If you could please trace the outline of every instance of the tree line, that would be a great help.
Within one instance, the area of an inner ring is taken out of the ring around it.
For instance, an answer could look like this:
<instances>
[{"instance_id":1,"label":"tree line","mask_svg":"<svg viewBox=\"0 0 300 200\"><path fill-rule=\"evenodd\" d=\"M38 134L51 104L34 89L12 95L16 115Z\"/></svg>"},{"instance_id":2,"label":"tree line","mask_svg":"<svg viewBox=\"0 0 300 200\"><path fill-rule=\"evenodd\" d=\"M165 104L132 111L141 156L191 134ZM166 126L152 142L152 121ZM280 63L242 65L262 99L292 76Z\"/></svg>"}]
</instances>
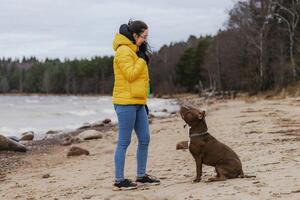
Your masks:
<instances>
[{"instance_id":1,"label":"tree line","mask_svg":"<svg viewBox=\"0 0 300 200\"><path fill-rule=\"evenodd\" d=\"M239 91L262 91L270 89L281 88L300 80L300 30L299 26L300 6L300 0L248 0L236 2L233 8L229 11L226 25L214 35L197 36L190 36L187 40L162 46L157 52L153 52L149 66L151 89L155 94L180 92L194 92L200 89L218 91L234 90ZM113 85L113 57L105 56L103 57L94 57L90 59L72 60L47 59L40 61L33 57L20 60L13 60L9 58L0 58L0 92L43 93L76 94L111 94Z\"/></svg>"},{"instance_id":2,"label":"tree line","mask_svg":"<svg viewBox=\"0 0 300 200\"><path fill-rule=\"evenodd\" d=\"M103 56L105 57L96 57L89 59L91 60L85 59L77 60L79 59L61 61L58 59L45 59L45 61L38 61L35 57L27 58L23 58L22 60L0 59L0 92L5 93L11 92L18 93L43 93L47 94L51 93L60 94L109 94L113 85L113 71L112 67L113 57Z\"/></svg>"},{"instance_id":3,"label":"tree line","mask_svg":"<svg viewBox=\"0 0 300 200\"><path fill-rule=\"evenodd\" d=\"M300 62L300 29L299 25L300 5L300 0L248 0L246 1L238 1L228 13L229 17L224 28L215 35L211 36L202 36L198 38L191 36L186 44L178 43L163 47L160 51L153 55L154 64L153 68L155 89L157 87L158 91L187 91L192 92L202 88L210 90L221 91L235 90L240 91L260 91L281 88L300 80L300 70L299 66ZM187 45L192 41L193 45Z\"/></svg>"}]
</instances>

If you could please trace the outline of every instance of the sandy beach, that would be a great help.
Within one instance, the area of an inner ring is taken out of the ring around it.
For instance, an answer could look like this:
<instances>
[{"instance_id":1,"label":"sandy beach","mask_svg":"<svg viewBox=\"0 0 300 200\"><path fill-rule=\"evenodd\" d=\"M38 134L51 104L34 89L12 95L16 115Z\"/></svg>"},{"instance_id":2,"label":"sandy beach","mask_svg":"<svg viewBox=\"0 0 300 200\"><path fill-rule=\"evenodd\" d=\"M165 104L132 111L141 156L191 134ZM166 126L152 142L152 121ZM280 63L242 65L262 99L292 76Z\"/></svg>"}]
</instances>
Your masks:
<instances>
[{"instance_id":1,"label":"sandy beach","mask_svg":"<svg viewBox=\"0 0 300 200\"><path fill-rule=\"evenodd\" d=\"M114 175L114 151L117 135L117 129L106 131L103 138L72 145L88 149L91 155L75 157L66 157L67 153L71 146L65 146L55 145L51 146L44 151L16 155L19 161L17 166L7 171L0 176L0 199L6 200L15 199L33 200L42 199L61 200L65 199L126 200L136 199L141 200L190 200L203 199L207 200L262 199L300 199L300 150L299 146L300 138L300 98L290 98L265 100L252 98L247 100L241 98L233 100L203 100L194 95L180 97L180 101L208 110L206 120L210 133L220 141L231 147L240 156L245 174L257 176L255 178L233 179L220 182L207 183L204 181L215 175L214 167L204 166L202 179L200 183L191 183L195 175L195 162L188 150L176 150L176 144L181 141L188 140L187 128L183 128L184 123L178 113L166 118L154 118L150 126L151 132L151 142L149 148L148 173L161 179L161 185L149 187L140 187L136 190L131 191L117 192L112 190ZM137 139L133 133L132 141L127 153L125 172L127 178L135 179L136 165L136 152Z\"/></svg>"}]
</instances>

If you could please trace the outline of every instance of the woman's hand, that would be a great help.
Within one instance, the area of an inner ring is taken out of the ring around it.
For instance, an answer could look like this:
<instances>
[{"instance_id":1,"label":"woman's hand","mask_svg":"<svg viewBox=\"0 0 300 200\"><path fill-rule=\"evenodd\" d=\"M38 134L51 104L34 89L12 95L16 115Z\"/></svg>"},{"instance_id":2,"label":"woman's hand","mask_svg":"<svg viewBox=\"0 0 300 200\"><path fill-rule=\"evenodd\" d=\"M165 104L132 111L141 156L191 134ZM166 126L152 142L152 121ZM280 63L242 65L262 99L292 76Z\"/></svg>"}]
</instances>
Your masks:
<instances>
[{"instance_id":1,"label":"woman's hand","mask_svg":"<svg viewBox=\"0 0 300 200\"><path fill-rule=\"evenodd\" d=\"M139 55L137 56L145 60L148 66L149 61L149 57L146 52L147 52L148 48L148 46L146 42L143 42L139 47L139 49L137 53L135 54Z\"/></svg>"},{"instance_id":2,"label":"woman's hand","mask_svg":"<svg viewBox=\"0 0 300 200\"><path fill-rule=\"evenodd\" d=\"M144 59L146 62L148 66L149 61L149 57L146 55L147 54L143 52L139 50L139 51L136 52L137 56L140 58Z\"/></svg>"}]
</instances>

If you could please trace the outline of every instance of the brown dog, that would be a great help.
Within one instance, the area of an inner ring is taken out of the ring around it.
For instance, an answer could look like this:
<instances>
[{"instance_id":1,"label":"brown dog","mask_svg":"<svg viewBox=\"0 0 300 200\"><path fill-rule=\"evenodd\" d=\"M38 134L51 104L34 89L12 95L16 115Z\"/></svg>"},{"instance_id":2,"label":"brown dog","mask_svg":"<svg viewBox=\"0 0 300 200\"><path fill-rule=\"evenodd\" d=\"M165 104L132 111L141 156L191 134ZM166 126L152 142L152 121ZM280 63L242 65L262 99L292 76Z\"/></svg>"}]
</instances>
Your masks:
<instances>
[{"instance_id":1,"label":"brown dog","mask_svg":"<svg viewBox=\"0 0 300 200\"><path fill-rule=\"evenodd\" d=\"M242 168L242 164L237 154L230 148L224 144L220 142L215 138L207 132L208 130L205 119L205 111L199 111L198 109L188 106L182 106L180 109L180 114L183 119L190 127L189 134L190 140L189 149L196 162L197 175L193 182L200 182L202 174L202 164L203 164L215 167L216 172L217 176L208 180L209 182L214 181L220 181L232 178L245 177Z\"/></svg>"}]
</instances>

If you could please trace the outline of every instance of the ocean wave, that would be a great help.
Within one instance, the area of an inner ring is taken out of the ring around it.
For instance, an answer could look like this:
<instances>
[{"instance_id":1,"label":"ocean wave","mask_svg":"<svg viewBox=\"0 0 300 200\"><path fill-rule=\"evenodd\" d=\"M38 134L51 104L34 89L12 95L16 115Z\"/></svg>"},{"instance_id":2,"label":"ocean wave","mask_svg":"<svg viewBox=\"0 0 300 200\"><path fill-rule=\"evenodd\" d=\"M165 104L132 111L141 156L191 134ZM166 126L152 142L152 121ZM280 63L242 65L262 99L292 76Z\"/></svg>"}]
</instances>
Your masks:
<instances>
[{"instance_id":1,"label":"ocean wave","mask_svg":"<svg viewBox=\"0 0 300 200\"><path fill-rule=\"evenodd\" d=\"M0 127L0 133L4 135L5 136L17 135L16 134L16 130L8 127Z\"/></svg>"},{"instance_id":2,"label":"ocean wave","mask_svg":"<svg viewBox=\"0 0 300 200\"><path fill-rule=\"evenodd\" d=\"M86 116L95 115L98 113L94 110L81 110L79 111L71 111L67 112L67 113L77 116Z\"/></svg>"},{"instance_id":3,"label":"ocean wave","mask_svg":"<svg viewBox=\"0 0 300 200\"><path fill-rule=\"evenodd\" d=\"M114 114L116 112L112 109L103 109L102 112L108 114Z\"/></svg>"}]
</instances>

